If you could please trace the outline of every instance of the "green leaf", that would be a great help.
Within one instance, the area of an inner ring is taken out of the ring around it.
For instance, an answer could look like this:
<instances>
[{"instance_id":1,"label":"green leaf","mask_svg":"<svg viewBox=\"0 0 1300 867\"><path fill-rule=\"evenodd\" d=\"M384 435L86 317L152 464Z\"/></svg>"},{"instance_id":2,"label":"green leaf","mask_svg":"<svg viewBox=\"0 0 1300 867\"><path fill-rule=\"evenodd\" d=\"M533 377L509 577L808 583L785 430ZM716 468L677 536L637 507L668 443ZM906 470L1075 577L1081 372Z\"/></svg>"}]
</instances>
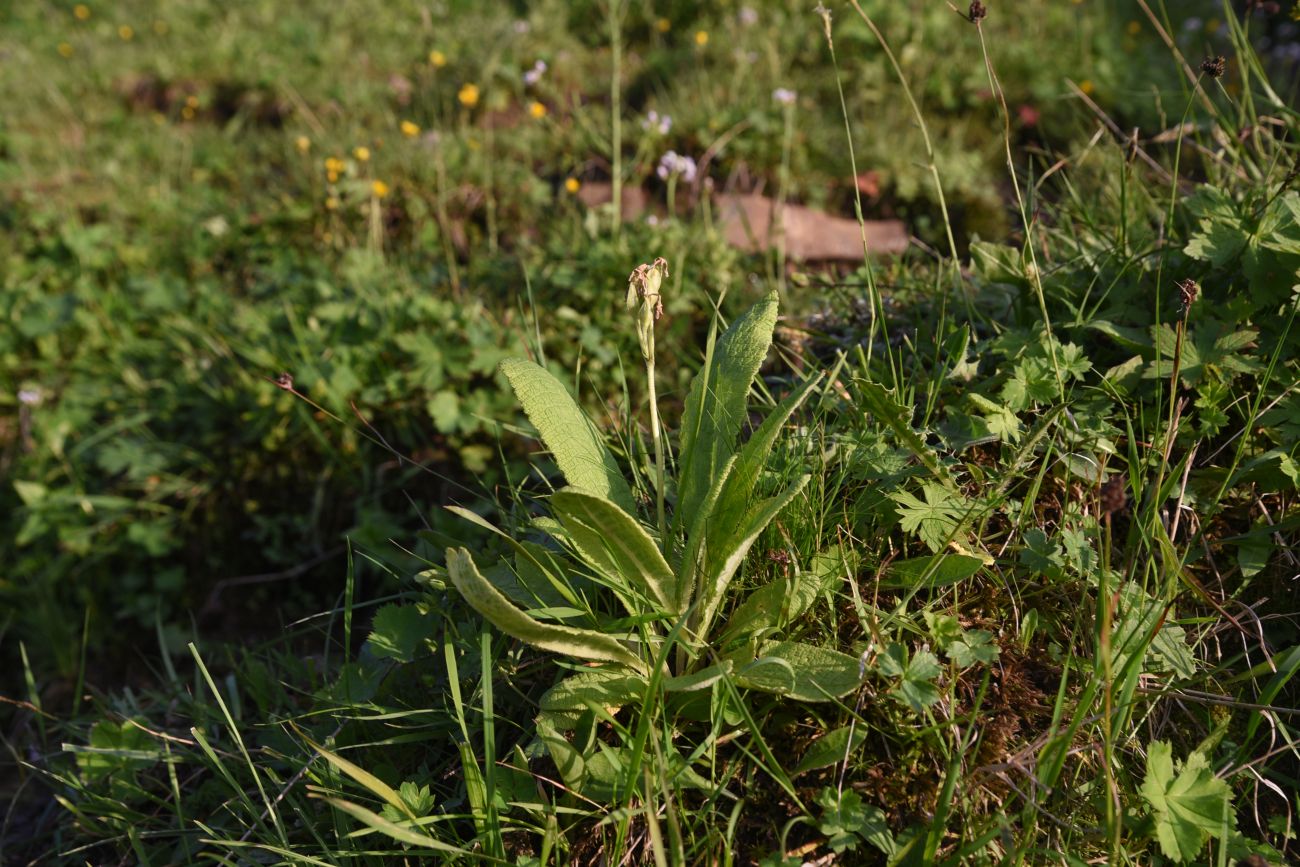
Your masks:
<instances>
[{"instance_id":1,"label":"green leaf","mask_svg":"<svg viewBox=\"0 0 1300 867\"><path fill-rule=\"evenodd\" d=\"M770 454L784 426L799 406L809 395L821 378L819 374L805 382L774 409L736 454L736 459L722 486L715 506L707 516L707 529L710 545L726 543L721 541L736 533L745 512L749 507L762 472L767 467Z\"/></svg>"},{"instance_id":2,"label":"green leaf","mask_svg":"<svg viewBox=\"0 0 1300 867\"><path fill-rule=\"evenodd\" d=\"M792 772L793 776L812 770L833 765L843 761L865 742L867 731L866 726L847 726L832 731L816 740L807 749L801 759Z\"/></svg>"},{"instance_id":3,"label":"green leaf","mask_svg":"<svg viewBox=\"0 0 1300 867\"><path fill-rule=\"evenodd\" d=\"M960 639L951 643L946 650L947 656L960 668L966 668L978 662L990 664L996 660L999 654L999 648L992 640L992 634L984 630L965 630Z\"/></svg>"},{"instance_id":4,"label":"green leaf","mask_svg":"<svg viewBox=\"0 0 1300 867\"><path fill-rule=\"evenodd\" d=\"M1156 741L1149 746L1145 778L1140 789L1141 796L1150 807L1155 823L1157 840L1166 856L1180 862L1190 861L1198 855L1209 837L1221 838L1231 792L1226 782L1214 776L1203 755L1194 752L1175 773L1171 744ZM1234 829L1236 823L1228 819Z\"/></svg>"},{"instance_id":5,"label":"green leaf","mask_svg":"<svg viewBox=\"0 0 1300 867\"><path fill-rule=\"evenodd\" d=\"M569 485L608 499L628 512L636 512L631 492L604 440L602 434L580 408L564 385L545 369L530 361L512 357L501 362L500 369L509 381L525 412L554 458Z\"/></svg>"},{"instance_id":6,"label":"green leaf","mask_svg":"<svg viewBox=\"0 0 1300 867\"><path fill-rule=\"evenodd\" d=\"M676 578L655 542L637 520L610 501L572 488L554 493L551 500L553 510L567 531L571 541L588 563L611 579L616 580L648 598L662 611L677 613Z\"/></svg>"},{"instance_id":7,"label":"green leaf","mask_svg":"<svg viewBox=\"0 0 1300 867\"><path fill-rule=\"evenodd\" d=\"M594 669L572 675L557 683L544 693L540 701L542 711L553 712L585 710L592 706L607 708L616 708L644 698L647 682L642 676L615 669Z\"/></svg>"},{"instance_id":8,"label":"green leaf","mask_svg":"<svg viewBox=\"0 0 1300 867\"><path fill-rule=\"evenodd\" d=\"M940 674L942 670L936 657L927 650L922 650L909 658L907 649L903 644L893 643L879 659L878 664L881 673L888 677L900 679L892 691L909 707L918 713L938 701L940 697L938 690L932 681Z\"/></svg>"},{"instance_id":9,"label":"green leaf","mask_svg":"<svg viewBox=\"0 0 1300 867\"><path fill-rule=\"evenodd\" d=\"M968 555L950 554L937 554L926 556L897 561L890 564L880 582L880 588L910 590L922 583L925 588L943 587L960 582L977 574L984 565L980 558Z\"/></svg>"},{"instance_id":10,"label":"green leaf","mask_svg":"<svg viewBox=\"0 0 1300 867\"><path fill-rule=\"evenodd\" d=\"M163 757L148 733L133 721L128 719L119 724L108 720L100 720L91 728L88 747L65 745L64 750L75 754L77 765L86 780L95 781L116 773L126 775L154 764Z\"/></svg>"},{"instance_id":11,"label":"green leaf","mask_svg":"<svg viewBox=\"0 0 1300 867\"><path fill-rule=\"evenodd\" d=\"M889 496L900 508L899 512L902 529L919 537L933 551L937 552L942 550L955 533L962 511L962 501L958 495L939 484L927 483L923 486L924 502L908 491L898 491Z\"/></svg>"},{"instance_id":12,"label":"green leaf","mask_svg":"<svg viewBox=\"0 0 1300 867\"><path fill-rule=\"evenodd\" d=\"M799 618L815 601L821 592L840 578L839 565L841 561L838 554L817 555L808 569L796 571L793 575L775 580L752 592L732 614L723 629L721 643L725 644L736 639L770 629L780 629Z\"/></svg>"},{"instance_id":13,"label":"green leaf","mask_svg":"<svg viewBox=\"0 0 1300 867\"><path fill-rule=\"evenodd\" d=\"M674 677L663 678L663 687L666 692L694 692L703 690L731 675L735 666L731 660L724 660L720 663L693 673Z\"/></svg>"},{"instance_id":14,"label":"green leaf","mask_svg":"<svg viewBox=\"0 0 1300 867\"><path fill-rule=\"evenodd\" d=\"M402 605L390 604L379 609L375 616L372 631L367 640L373 653L379 658L389 658L401 662L410 662L415 656L425 639L432 635L432 620L413 605Z\"/></svg>"},{"instance_id":15,"label":"green leaf","mask_svg":"<svg viewBox=\"0 0 1300 867\"><path fill-rule=\"evenodd\" d=\"M837 853L857 847L860 839L868 842L887 855L892 855L896 847L884 814L879 808L865 804L857 793L851 789L840 792L826 786L818 795L817 802L823 809L823 815L818 825L819 830L828 837L827 844Z\"/></svg>"},{"instance_id":16,"label":"green leaf","mask_svg":"<svg viewBox=\"0 0 1300 867\"><path fill-rule=\"evenodd\" d=\"M643 672L645 667L641 660L629 651L615 638L598 632L539 622L517 608L479 573L468 550L452 548L447 551L447 566L449 578L469 604L483 617L506 634L545 650L585 659L615 662Z\"/></svg>"},{"instance_id":17,"label":"green leaf","mask_svg":"<svg viewBox=\"0 0 1300 867\"><path fill-rule=\"evenodd\" d=\"M735 441L746 415L748 391L769 349L777 316L778 294L772 292L735 320L713 347L703 369L695 377L686 400L681 429L680 480L674 525L679 528L692 526L699 508L721 470L733 453Z\"/></svg>"},{"instance_id":18,"label":"green leaf","mask_svg":"<svg viewBox=\"0 0 1300 867\"><path fill-rule=\"evenodd\" d=\"M858 393L866 407L878 421L888 427L909 451L937 478L946 483L949 477L933 452L911 426L912 409L895 400L891 392L879 384L859 379L856 384Z\"/></svg>"},{"instance_id":19,"label":"green leaf","mask_svg":"<svg viewBox=\"0 0 1300 867\"><path fill-rule=\"evenodd\" d=\"M780 693L801 701L826 701L846 695L859 687L862 681L862 669L858 659L833 649L795 642L774 641L765 643L760 649L757 659L737 672L737 682L744 687ZM791 671L792 679L780 689L771 689L773 671L763 671L761 666L774 664Z\"/></svg>"},{"instance_id":20,"label":"green leaf","mask_svg":"<svg viewBox=\"0 0 1300 867\"><path fill-rule=\"evenodd\" d=\"M721 549L715 548L705 552L709 560L702 577L696 632L700 635L706 635L727 588L736 571L757 538L768 525L800 492L811 476L805 475L783 493L755 504L740 525L740 531Z\"/></svg>"}]
</instances>

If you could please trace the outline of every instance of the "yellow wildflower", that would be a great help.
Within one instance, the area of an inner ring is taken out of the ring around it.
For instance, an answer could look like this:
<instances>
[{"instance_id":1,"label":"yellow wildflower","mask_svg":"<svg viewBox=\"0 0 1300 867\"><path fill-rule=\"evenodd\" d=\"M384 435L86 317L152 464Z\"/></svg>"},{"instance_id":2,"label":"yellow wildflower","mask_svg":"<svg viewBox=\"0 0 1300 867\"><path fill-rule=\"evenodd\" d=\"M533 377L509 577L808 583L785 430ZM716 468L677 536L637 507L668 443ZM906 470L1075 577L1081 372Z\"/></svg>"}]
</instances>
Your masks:
<instances>
[{"instance_id":1,"label":"yellow wildflower","mask_svg":"<svg viewBox=\"0 0 1300 867\"><path fill-rule=\"evenodd\" d=\"M390 190L389 186L381 180L373 180L371 186L372 193L375 197L381 199L385 197L389 194Z\"/></svg>"},{"instance_id":2,"label":"yellow wildflower","mask_svg":"<svg viewBox=\"0 0 1300 867\"><path fill-rule=\"evenodd\" d=\"M1093 82L1089 79L1085 79L1080 83L1079 88L1085 95L1091 95L1095 89Z\"/></svg>"},{"instance_id":3,"label":"yellow wildflower","mask_svg":"<svg viewBox=\"0 0 1300 867\"><path fill-rule=\"evenodd\" d=\"M181 114L183 119L187 120L191 120L195 117L196 113L195 109L191 105L187 105L182 108Z\"/></svg>"},{"instance_id":4,"label":"yellow wildflower","mask_svg":"<svg viewBox=\"0 0 1300 867\"><path fill-rule=\"evenodd\" d=\"M564 187L567 192L571 194L575 194L581 189L581 183L576 177L568 177L564 183Z\"/></svg>"},{"instance_id":5,"label":"yellow wildflower","mask_svg":"<svg viewBox=\"0 0 1300 867\"><path fill-rule=\"evenodd\" d=\"M197 95L191 94L186 97L185 103L188 108L196 109L199 105L199 100Z\"/></svg>"},{"instance_id":6,"label":"yellow wildflower","mask_svg":"<svg viewBox=\"0 0 1300 867\"><path fill-rule=\"evenodd\" d=\"M368 162L372 154L367 146L358 146L353 149L353 156L360 162Z\"/></svg>"},{"instance_id":7,"label":"yellow wildflower","mask_svg":"<svg viewBox=\"0 0 1300 867\"><path fill-rule=\"evenodd\" d=\"M1132 36L1138 35L1141 31L1141 25L1139 21L1135 20L1128 21L1127 30L1128 34Z\"/></svg>"},{"instance_id":8,"label":"yellow wildflower","mask_svg":"<svg viewBox=\"0 0 1300 867\"><path fill-rule=\"evenodd\" d=\"M301 135L296 138L295 145L299 152L305 154L310 150L311 142L309 138L305 135Z\"/></svg>"},{"instance_id":9,"label":"yellow wildflower","mask_svg":"<svg viewBox=\"0 0 1300 867\"><path fill-rule=\"evenodd\" d=\"M65 58L70 58L74 52L73 46L67 42L62 42L57 45L57 50L60 55Z\"/></svg>"},{"instance_id":10,"label":"yellow wildflower","mask_svg":"<svg viewBox=\"0 0 1300 867\"><path fill-rule=\"evenodd\" d=\"M704 30L698 30L694 35L694 40L697 46L703 47L709 43L709 33Z\"/></svg>"},{"instance_id":11,"label":"yellow wildflower","mask_svg":"<svg viewBox=\"0 0 1300 867\"><path fill-rule=\"evenodd\" d=\"M428 58L431 65L436 68L441 68L447 65L448 60L446 55L440 50L435 49L430 51Z\"/></svg>"},{"instance_id":12,"label":"yellow wildflower","mask_svg":"<svg viewBox=\"0 0 1300 867\"><path fill-rule=\"evenodd\" d=\"M325 201L325 206L327 210L336 210L340 203L338 198L334 196L329 196Z\"/></svg>"},{"instance_id":13,"label":"yellow wildflower","mask_svg":"<svg viewBox=\"0 0 1300 867\"><path fill-rule=\"evenodd\" d=\"M539 101L533 101L529 106L529 114L535 119L540 119L546 116L547 112L547 107Z\"/></svg>"},{"instance_id":14,"label":"yellow wildflower","mask_svg":"<svg viewBox=\"0 0 1300 867\"><path fill-rule=\"evenodd\" d=\"M413 138L420 134L421 130L419 126L410 120L403 120L400 125L400 129L403 135L409 138Z\"/></svg>"},{"instance_id":15,"label":"yellow wildflower","mask_svg":"<svg viewBox=\"0 0 1300 867\"><path fill-rule=\"evenodd\" d=\"M118 28L118 36L124 41L130 41L134 35L134 29L129 25L122 24Z\"/></svg>"},{"instance_id":16,"label":"yellow wildflower","mask_svg":"<svg viewBox=\"0 0 1300 867\"><path fill-rule=\"evenodd\" d=\"M480 90L478 86L471 83L467 83L462 86L458 93L458 99L463 106L472 107L478 103L480 95Z\"/></svg>"},{"instance_id":17,"label":"yellow wildflower","mask_svg":"<svg viewBox=\"0 0 1300 867\"><path fill-rule=\"evenodd\" d=\"M1205 32L1208 34L1216 34L1222 25L1221 21L1216 18L1210 18L1205 25Z\"/></svg>"},{"instance_id":18,"label":"yellow wildflower","mask_svg":"<svg viewBox=\"0 0 1300 867\"><path fill-rule=\"evenodd\" d=\"M667 33L671 28L671 21L665 17L659 17L656 22L656 29L661 33Z\"/></svg>"},{"instance_id":19,"label":"yellow wildflower","mask_svg":"<svg viewBox=\"0 0 1300 867\"><path fill-rule=\"evenodd\" d=\"M345 167L344 161L336 157L329 157L324 162L327 178L330 183L336 183Z\"/></svg>"},{"instance_id":20,"label":"yellow wildflower","mask_svg":"<svg viewBox=\"0 0 1300 867\"><path fill-rule=\"evenodd\" d=\"M91 16L91 9L85 4L77 4L74 8L73 12L75 17L79 20L83 21L88 20Z\"/></svg>"}]
</instances>

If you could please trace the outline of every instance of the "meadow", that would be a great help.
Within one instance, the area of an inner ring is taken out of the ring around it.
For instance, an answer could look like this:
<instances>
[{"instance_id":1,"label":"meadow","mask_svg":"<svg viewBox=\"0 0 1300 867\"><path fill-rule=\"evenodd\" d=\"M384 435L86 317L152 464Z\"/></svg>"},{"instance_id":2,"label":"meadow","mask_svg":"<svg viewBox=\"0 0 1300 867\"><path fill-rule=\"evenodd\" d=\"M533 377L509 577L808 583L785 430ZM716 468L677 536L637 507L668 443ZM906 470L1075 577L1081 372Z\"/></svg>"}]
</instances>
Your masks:
<instances>
[{"instance_id":1,"label":"meadow","mask_svg":"<svg viewBox=\"0 0 1300 867\"><path fill-rule=\"evenodd\" d=\"M19 864L737 864L1285 864L1297 858L1300 479L1300 7L1289 0L1032 0L943 3L632 0L276 3L33 0L0 9L0 727L0 862Z\"/></svg>"}]
</instances>

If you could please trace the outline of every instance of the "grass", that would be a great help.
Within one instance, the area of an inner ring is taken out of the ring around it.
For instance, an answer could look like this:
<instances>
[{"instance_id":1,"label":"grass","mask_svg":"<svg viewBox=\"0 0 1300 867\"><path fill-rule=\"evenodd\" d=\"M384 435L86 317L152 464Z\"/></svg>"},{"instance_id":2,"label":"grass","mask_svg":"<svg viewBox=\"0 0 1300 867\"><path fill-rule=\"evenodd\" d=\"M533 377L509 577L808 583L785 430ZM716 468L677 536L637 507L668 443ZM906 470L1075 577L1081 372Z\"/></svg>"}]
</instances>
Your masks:
<instances>
[{"instance_id":1,"label":"grass","mask_svg":"<svg viewBox=\"0 0 1300 867\"><path fill-rule=\"evenodd\" d=\"M0 13L1 88L0 181L6 196L2 396L3 609L6 804L0 839L16 863L832 863L1283 863L1295 857L1298 488L1300 200L1285 15L1119 3L993 5L977 25L940 3L918 10L836 5L828 18L778 3L708 8L611 1L535 8L336 4L327 11L126 4L110 9L38 2ZM782 313L752 389L721 360L705 396L737 392L744 436L797 389L813 389L775 439L750 497L793 496L757 536L723 596L709 640L688 634L695 614L641 599L573 522L575 471L566 437L522 416L497 364L509 356L540 360L597 423L633 523L675 572L699 539L686 520L723 461L700 470L688 388L727 326L773 289ZM710 181L835 210L905 218L918 240L903 257L835 268L740 255L721 242L705 187L654 175L662 151L704 156ZM465 600L452 548L472 550L480 580L540 622L615 635L642 675L539 650L502 632ZM623 310L627 273L664 255L663 318ZM654 221L579 201L567 183L647 191ZM1197 69L1207 48L1228 58L1223 79ZM669 131L641 126L650 108L674 118Z\"/></svg>"}]
</instances>

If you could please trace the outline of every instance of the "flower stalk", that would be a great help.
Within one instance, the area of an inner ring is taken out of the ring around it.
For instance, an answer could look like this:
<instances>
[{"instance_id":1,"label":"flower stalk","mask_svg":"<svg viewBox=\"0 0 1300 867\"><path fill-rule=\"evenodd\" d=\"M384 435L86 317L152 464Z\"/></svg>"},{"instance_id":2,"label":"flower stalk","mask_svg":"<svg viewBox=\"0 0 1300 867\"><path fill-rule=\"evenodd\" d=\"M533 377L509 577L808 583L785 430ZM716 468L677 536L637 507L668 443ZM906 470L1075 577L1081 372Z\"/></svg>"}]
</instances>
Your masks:
<instances>
[{"instance_id":1,"label":"flower stalk","mask_svg":"<svg viewBox=\"0 0 1300 867\"><path fill-rule=\"evenodd\" d=\"M630 274L626 300L627 309L634 310L638 340L647 372L649 402L651 418L651 433L656 469L656 517L661 540L666 540L667 532L665 513L665 459L658 411L655 370L655 346L654 325L663 313L661 289L664 278L668 276L668 262L662 257L657 257L652 265L641 264Z\"/></svg>"}]
</instances>

